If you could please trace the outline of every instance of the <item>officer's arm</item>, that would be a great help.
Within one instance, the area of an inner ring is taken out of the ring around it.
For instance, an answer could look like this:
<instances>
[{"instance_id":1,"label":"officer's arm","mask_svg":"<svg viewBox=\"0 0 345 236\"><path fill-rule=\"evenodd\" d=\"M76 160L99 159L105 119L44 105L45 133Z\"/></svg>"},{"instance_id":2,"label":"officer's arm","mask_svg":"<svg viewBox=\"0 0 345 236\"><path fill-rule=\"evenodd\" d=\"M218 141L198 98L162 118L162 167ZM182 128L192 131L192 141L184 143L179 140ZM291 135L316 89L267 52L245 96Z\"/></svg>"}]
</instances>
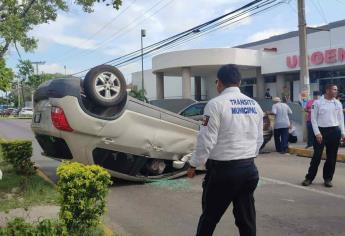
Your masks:
<instances>
[{"instance_id":1,"label":"officer's arm","mask_svg":"<svg viewBox=\"0 0 345 236\"><path fill-rule=\"evenodd\" d=\"M344 136L345 135L344 124L344 117L343 110L341 109L338 109L338 113L337 115L338 121L342 136ZM340 108L342 108L342 106L340 102L339 104Z\"/></svg>"},{"instance_id":2,"label":"officer's arm","mask_svg":"<svg viewBox=\"0 0 345 236\"><path fill-rule=\"evenodd\" d=\"M259 105L257 108L257 111L261 111L258 113L260 114L260 118L259 123L257 128L258 130L257 129L258 134L257 141L256 156L259 154L259 151L262 145L264 140L263 137L263 113Z\"/></svg>"},{"instance_id":3,"label":"officer's arm","mask_svg":"<svg viewBox=\"0 0 345 236\"><path fill-rule=\"evenodd\" d=\"M221 110L215 102L211 102L206 105L204 113L204 120L197 138L197 142L195 150L190 161L190 166L197 167L205 163L209 156L213 148L217 141L220 122Z\"/></svg>"},{"instance_id":4,"label":"officer's arm","mask_svg":"<svg viewBox=\"0 0 345 236\"><path fill-rule=\"evenodd\" d=\"M313 106L312 104L311 115L311 120L312 126L315 136L319 134L320 134L320 133L317 122L318 114L318 112L319 106L317 102L314 102Z\"/></svg>"}]
</instances>

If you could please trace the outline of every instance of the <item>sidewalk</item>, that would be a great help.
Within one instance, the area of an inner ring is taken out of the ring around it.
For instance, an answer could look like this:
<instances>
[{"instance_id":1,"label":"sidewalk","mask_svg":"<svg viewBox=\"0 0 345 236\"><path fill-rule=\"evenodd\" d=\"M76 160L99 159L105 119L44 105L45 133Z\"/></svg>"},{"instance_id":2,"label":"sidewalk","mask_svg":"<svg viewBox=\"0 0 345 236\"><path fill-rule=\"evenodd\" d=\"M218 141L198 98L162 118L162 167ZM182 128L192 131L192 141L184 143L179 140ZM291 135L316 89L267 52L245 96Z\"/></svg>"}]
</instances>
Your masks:
<instances>
[{"instance_id":1,"label":"sidewalk","mask_svg":"<svg viewBox=\"0 0 345 236\"><path fill-rule=\"evenodd\" d=\"M293 144L289 143L289 152L290 154L294 154L298 156L307 157L312 157L313 155L313 147L311 147L307 149L305 148L306 144L307 143L299 143ZM337 161L345 162L345 148L343 147L339 147L337 158ZM326 152L325 149L322 158L324 159L326 156Z\"/></svg>"},{"instance_id":2,"label":"sidewalk","mask_svg":"<svg viewBox=\"0 0 345 236\"><path fill-rule=\"evenodd\" d=\"M26 210L23 208L19 208L10 210L7 212L0 212L0 227L6 225L7 221L16 217L21 217L32 223L42 219L58 218L58 215L60 207L55 205L46 205L42 206L37 206L31 207Z\"/></svg>"}]
</instances>

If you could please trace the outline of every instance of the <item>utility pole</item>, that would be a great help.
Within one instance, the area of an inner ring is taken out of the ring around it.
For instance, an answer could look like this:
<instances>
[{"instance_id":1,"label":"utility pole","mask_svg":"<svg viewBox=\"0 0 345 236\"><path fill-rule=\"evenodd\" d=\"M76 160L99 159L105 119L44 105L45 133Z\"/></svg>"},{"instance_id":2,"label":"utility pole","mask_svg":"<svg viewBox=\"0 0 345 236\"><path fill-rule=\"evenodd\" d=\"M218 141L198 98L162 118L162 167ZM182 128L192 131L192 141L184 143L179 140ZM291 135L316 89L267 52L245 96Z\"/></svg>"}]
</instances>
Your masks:
<instances>
[{"instance_id":1,"label":"utility pole","mask_svg":"<svg viewBox=\"0 0 345 236\"><path fill-rule=\"evenodd\" d=\"M37 61L35 62L31 62L31 63L36 65L36 71L37 79L39 78L38 75L39 77L38 65L42 65L46 63L45 61ZM33 107L33 96L34 92L32 87L31 90L31 101ZM40 81L41 81L42 84L42 76ZM23 98L24 100L24 96L23 94ZM43 75L43 72L42 73Z\"/></svg>"},{"instance_id":2,"label":"utility pole","mask_svg":"<svg viewBox=\"0 0 345 236\"><path fill-rule=\"evenodd\" d=\"M300 93L304 90L306 90L309 97L310 93L309 70L309 69L307 53L307 38L306 29L305 8L305 1L303 0L298 0L298 16L299 38L299 43L300 59L299 57L300 65Z\"/></svg>"},{"instance_id":3,"label":"utility pole","mask_svg":"<svg viewBox=\"0 0 345 236\"><path fill-rule=\"evenodd\" d=\"M18 100L18 108L21 108L21 104L20 91L20 79L21 78L17 77L18 81L17 79L17 86Z\"/></svg>"},{"instance_id":4,"label":"utility pole","mask_svg":"<svg viewBox=\"0 0 345 236\"><path fill-rule=\"evenodd\" d=\"M309 69L307 53L307 34L306 29L305 8L305 1L303 0L298 0L298 16L299 38L299 47L300 55L299 59L300 65L300 95L302 95L302 92L305 91L307 92L307 96L310 97L310 90L309 73ZM307 132L306 127L304 124L305 117L305 113L301 112L302 115L301 120L302 127L303 133L303 140L304 142L307 138Z\"/></svg>"},{"instance_id":5,"label":"utility pole","mask_svg":"<svg viewBox=\"0 0 345 236\"><path fill-rule=\"evenodd\" d=\"M46 63L45 61L38 61L36 62L31 62L31 63L36 65L36 75L39 75L38 70L38 65L42 65Z\"/></svg>"},{"instance_id":6,"label":"utility pole","mask_svg":"<svg viewBox=\"0 0 345 236\"><path fill-rule=\"evenodd\" d=\"M142 69L141 67L142 71L141 69L142 81L142 89L144 92L144 75L143 60L143 37L147 36L146 35L146 31L145 29L141 29L141 65Z\"/></svg>"}]
</instances>

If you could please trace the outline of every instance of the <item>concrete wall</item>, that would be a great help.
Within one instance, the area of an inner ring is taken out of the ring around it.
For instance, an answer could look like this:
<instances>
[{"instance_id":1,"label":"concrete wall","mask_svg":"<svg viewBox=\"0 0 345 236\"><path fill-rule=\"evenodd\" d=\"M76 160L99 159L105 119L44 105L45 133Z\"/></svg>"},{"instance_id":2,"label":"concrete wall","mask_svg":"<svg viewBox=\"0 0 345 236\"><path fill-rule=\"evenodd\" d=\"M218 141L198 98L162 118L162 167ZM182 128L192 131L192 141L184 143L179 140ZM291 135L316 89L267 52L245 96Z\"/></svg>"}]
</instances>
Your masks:
<instances>
[{"instance_id":1,"label":"concrete wall","mask_svg":"<svg viewBox=\"0 0 345 236\"><path fill-rule=\"evenodd\" d=\"M182 77L164 76L164 95L166 99L173 98L182 98ZM156 75L152 73L152 70L145 70L144 73L144 86L147 93L146 96L149 100L157 99L156 88ZM142 87L141 72L136 72L132 74L132 84L139 89ZM205 82L205 78L201 78L201 97L204 98L207 96L207 86ZM194 76L191 79L191 91L193 99L195 95L194 88L195 85L194 80Z\"/></svg>"},{"instance_id":2,"label":"concrete wall","mask_svg":"<svg viewBox=\"0 0 345 236\"><path fill-rule=\"evenodd\" d=\"M286 57L288 56L299 55L299 44L298 37L289 38L277 41L254 46L248 48L262 51L261 59L260 61L262 66L262 73L267 74L271 73L286 72L295 71L299 70L299 67L295 69L290 69L286 64ZM310 54L316 51L324 51L328 49L335 48L345 48L344 37L345 39L345 26L341 27L335 28L330 31L320 31L307 35L307 41L308 53ZM314 65L310 64L310 68L322 68L339 65L345 65L345 61L341 62L338 62L330 65L325 63L320 65ZM277 52L263 52L262 50L265 48L277 48Z\"/></svg>"}]
</instances>

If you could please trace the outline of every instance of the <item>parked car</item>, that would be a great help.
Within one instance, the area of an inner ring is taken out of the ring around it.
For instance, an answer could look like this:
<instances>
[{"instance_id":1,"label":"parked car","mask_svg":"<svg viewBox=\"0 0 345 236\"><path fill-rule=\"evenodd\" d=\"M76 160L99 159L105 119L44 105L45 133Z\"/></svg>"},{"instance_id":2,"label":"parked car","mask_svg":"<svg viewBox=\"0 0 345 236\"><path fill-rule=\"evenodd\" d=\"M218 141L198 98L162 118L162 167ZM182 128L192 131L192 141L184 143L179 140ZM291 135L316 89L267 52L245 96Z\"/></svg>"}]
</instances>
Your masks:
<instances>
[{"instance_id":1,"label":"parked car","mask_svg":"<svg viewBox=\"0 0 345 236\"><path fill-rule=\"evenodd\" d=\"M192 104L181 110L178 114L201 122L203 118L204 109L207 103L206 101L201 101L203 102L196 102ZM264 148L267 143L271 140L273 133L273 129L269 117L266 113L263 119L263 131L264 141L260 149L260 150Z\"/></svg>"},{"instance_id":2,"label":"parked car","mask_svg":"<svg viewBox=\"0 0 345 236\"><path fill-rule=\"evenodd\" d=\"M23 107L19 112L19 116L21 116L32 117L33 115L33 109L30 107Z\"/></svg>"},{"instance_id":3,"label":"parked car","mask_svg":"<svg viewBox=\"0 0 345 236\"><path fill-rule=\"evenodd\" d=\"M4 116L8 116L12 115L12 113L15 108L8 108L4 110L3 114Z\"/></svg>"},{"instance_id":4,"label":"parked car","mask_svg":"<svg viewBox=\"0 0 345 236\"><path fill-rule=\"evenodd\" d=\"M72 78L65 78L49 80L40 86L34 93L34 114L31 126L37 140L43 150L44 155L60 160L66 159L88 164L97 164L107 169L114 177L134 181L144 181L156 179L177 177L185 174L188 167L188 157L194 148L199 127L199 123L193 120L155 106L142 102L127 95L125 79L119 70L111 66L104 65L93 68L89 71L83 80Z\"/></svg>"},{"instance_id":5,"label":"parked car","mask_svg":"<svg viewBox=\"0 0 345 236\"><path fill-rule=\"evenodd\" d=\"M12 116L18 116L20 111L20 109L16 108L14 109L13 110L11 113Z\"/></svg>"}]
</instances>

